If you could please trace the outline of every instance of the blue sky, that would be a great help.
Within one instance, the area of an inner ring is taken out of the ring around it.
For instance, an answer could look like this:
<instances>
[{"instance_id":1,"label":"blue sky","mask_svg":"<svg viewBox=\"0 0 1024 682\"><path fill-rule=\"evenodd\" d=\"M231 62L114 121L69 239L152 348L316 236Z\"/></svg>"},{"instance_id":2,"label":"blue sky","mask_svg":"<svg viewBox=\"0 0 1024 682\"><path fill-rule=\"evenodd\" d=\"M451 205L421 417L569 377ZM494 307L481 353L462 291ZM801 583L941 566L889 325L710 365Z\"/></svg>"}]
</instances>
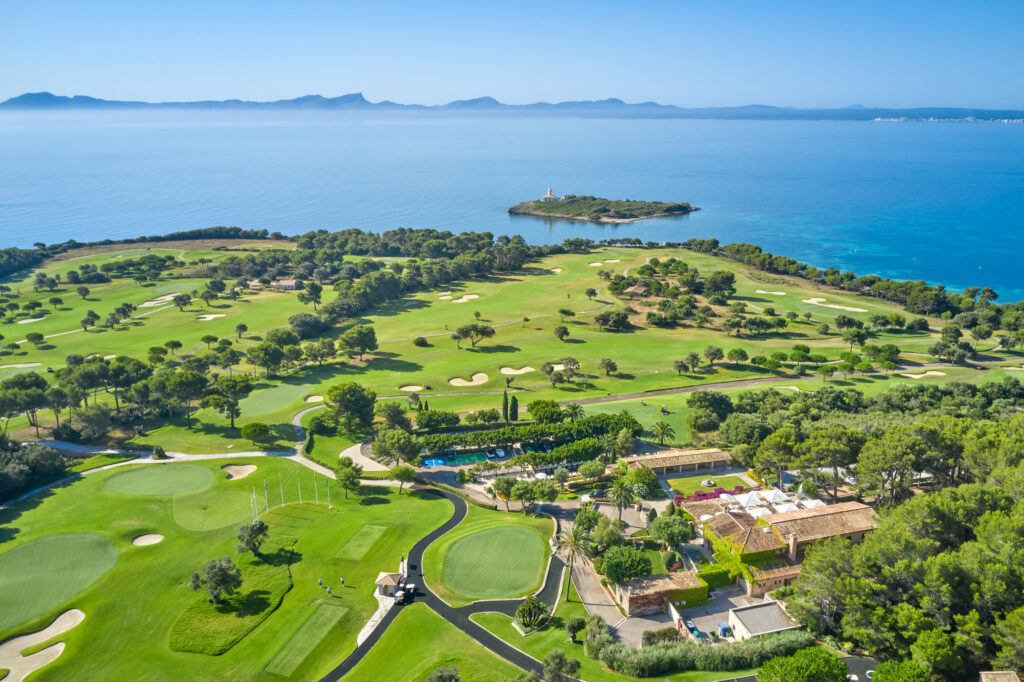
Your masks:
<instances>
[{"instance_id":1,"label":"blue sky","mask_svg":"<svg viewBox=\"0 0 1024 682\"><path fill-rule=\"evenodd\" d=\"M0 98L39 90L122 99L278 99L313 93L332 95L361 91L369 98L430 104L485 95L513 103L618 97L630 101L652 100L684 106L738 105L756 103L809 107L859 104L879 106L954 105L1024 109L1024 1L902 2L758 1L578 2L394 2L238 1L114 2L0 0Z\"/></svg>"}]
</instances>

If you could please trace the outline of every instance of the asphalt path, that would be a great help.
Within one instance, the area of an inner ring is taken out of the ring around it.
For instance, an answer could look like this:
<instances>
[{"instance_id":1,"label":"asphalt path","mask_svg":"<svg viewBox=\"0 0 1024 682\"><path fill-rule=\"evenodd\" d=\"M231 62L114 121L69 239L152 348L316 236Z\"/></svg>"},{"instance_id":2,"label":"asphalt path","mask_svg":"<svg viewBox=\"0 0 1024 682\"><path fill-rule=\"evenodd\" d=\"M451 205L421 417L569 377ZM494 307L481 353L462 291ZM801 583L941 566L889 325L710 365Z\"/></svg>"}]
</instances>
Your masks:
<instances>
[{"instance_id":1,"label":"asphalt path","mask_svg":"<svg viewBox=\"0 0 1024 682\"><path fill-rule=\"evenodd\" d=\"M542 663L502 640L469 619L472 614L486 612L499 612L511 616L523 599L495 600L479 601L464 607L456 608L449 605L431 590L424 579L422 567L423 555L428 546L443 535L454 528L466 517L468 508L466 501L459 497L443 491L420 488L425 492L446 498L454 505L454 512L450 519L416 543L407 557L408 574L407 582L417 585L414 600L420 601L496 655L525 670L543 674ZM355 667L380 639L404 607L400 605L391 609L366 640L351 653L343 662L321 679L325 682L336 682ZM537 596L547 605L556 604L565 565L557 556L552 555L545 578L544 584Z\"/></svg>"}]
</instances>

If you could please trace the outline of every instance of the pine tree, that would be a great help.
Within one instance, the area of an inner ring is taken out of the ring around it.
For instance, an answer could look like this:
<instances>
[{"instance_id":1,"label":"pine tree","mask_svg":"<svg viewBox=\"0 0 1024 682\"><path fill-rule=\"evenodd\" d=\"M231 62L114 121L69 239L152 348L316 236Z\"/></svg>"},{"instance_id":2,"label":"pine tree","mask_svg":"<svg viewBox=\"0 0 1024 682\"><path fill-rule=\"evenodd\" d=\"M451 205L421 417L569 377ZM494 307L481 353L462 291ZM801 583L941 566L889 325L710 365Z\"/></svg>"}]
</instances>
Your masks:
<instances>
[{"instance_id":1,"label":"pine tree","mask_svg":"<svg viewBox=\"0 0 1024 682\"><path fill-rule=\"evenodd\" d=\"M509 400L507 390L503 393L502 410L502 416L505 422L509 422Z\"/></svg>"},{"instance_id":2,"label":"pine tree","mask_svg":"<svg viewBox=\"0 0 1024 682\"><path fill-rule=\"evenodd\" d=\"M513 395L510 402L508 413L508 421L518 421L518 413L519 407L517 397Z\"/></svg>"}]
</instances>

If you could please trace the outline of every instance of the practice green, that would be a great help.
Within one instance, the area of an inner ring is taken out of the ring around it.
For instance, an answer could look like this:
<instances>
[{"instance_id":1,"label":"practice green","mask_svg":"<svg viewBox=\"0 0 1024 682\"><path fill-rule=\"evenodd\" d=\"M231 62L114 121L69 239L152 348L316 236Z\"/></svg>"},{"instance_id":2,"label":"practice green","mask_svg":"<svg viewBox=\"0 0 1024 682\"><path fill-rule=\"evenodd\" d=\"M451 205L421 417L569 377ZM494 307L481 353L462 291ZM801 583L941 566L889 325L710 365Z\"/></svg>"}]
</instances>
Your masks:
<instances>
[{"instance_id":1,"label":"practice green","mask_svg":"<svg viewBox=\"0 0 1024 682\"><path fill-rule=\"evenodd\" d=\"M377 541L387 530L386 526L370 524L365 524L341 547L336 555L336 558L353 561L357 561L363 558L366 553L372 548Z\"/></svg>"},{"instance_id":2,"label":"practice green","mask_svg":"<svg viewBox=\"0 0 1024 682\"><path fill-rule=\"evenodd\" d=\"M129 494L154 495L175 495L200 491L210 486L214 480L214 473L207 468L191 464L172 464L168 465L150 465L130 471L118 474L106 480L105 487L114 492Z\"/></svg>"},{"instance_id":3,"label":"practice green","mask_svg":"<svg viewBox=\"0 0 1024 682\"><path fill-rule=\"evenodd\" d=\"M538 533L527 528L507 527L483 530L458 540L451 545L444 558L442 580L450 589L464 596L478 599L516 596L527 591L535 584L544 559L544 542Z\"/></svg>"},{"instance_id":4,"label":"practice green","mask_svg":"<svg viewBox=\"0 0 1024 682\"><path fill-rule=\"evenodd\" d=\"M30 620L71 599L97 580L115 564L119 552L104 536L92 534L66 534L47 536L27 543L0 555L0 630Z\"/></svg>"},{"instance_id":5,"label":"practice green","mask_svg":"<svg viewBox=\"0 0 1024 682\"><path fill-rule=\"evenodd\" d=\"M344 607L322 602L316 609L303 623L295 633L282 647L266 667L266 672L288 678L321 641L330 629L338 622L348 609Z\"/></svg>"}]
</instances>

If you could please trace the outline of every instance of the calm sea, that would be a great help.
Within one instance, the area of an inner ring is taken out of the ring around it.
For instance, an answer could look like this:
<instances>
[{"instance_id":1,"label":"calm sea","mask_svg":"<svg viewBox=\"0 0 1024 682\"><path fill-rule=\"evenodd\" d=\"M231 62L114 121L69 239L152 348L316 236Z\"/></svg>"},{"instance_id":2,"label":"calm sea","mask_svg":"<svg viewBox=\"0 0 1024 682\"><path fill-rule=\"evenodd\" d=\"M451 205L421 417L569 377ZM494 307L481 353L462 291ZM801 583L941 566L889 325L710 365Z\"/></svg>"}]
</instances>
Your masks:
<instances>
[{"instance_id":1,"label":"calm sea","mask_svg":"<svg viewBox=\"0 0 1024 682\"><path fill-rule=\"evenodd\" d=\"M800 122L392 117L297 112L282 114L148 112L144 114L0 114L0 230L3 245L126 237L215 225L233 225L297 233L313 229L427 227L522 235L533 243L557 242L568 236L599 238L633 236L656 241L698 237L750 242L816 265L946 284L951 287L992 286L1007 300L1024 299L1021 265L1024 246L1024 126L984 123ZM542 195L549 184L555 192L623 198L688 201L704 210L687 217L611 226L512 218L505 211L514 203Z\"/></svg>"}]
</instances>

